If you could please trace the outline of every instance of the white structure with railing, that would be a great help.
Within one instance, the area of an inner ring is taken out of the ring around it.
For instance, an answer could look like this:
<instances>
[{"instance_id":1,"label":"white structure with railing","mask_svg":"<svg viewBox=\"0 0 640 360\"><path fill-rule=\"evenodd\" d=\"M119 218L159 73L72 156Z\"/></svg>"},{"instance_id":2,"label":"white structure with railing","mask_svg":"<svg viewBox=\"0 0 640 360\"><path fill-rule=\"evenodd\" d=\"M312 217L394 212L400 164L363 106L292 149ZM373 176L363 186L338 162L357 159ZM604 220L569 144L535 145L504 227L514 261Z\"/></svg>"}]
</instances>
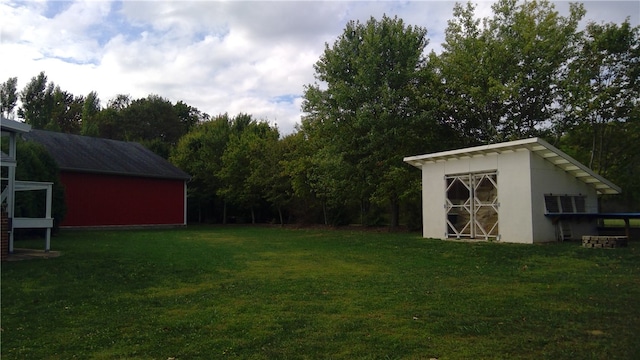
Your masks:
<instances>
[{"instance_id":1,"label":"white structure with railing","mask_svg":"<svg viewBox=\"0 0 640 360\"><path fill-rule=\"evenodd\" d=\"M13 229L22 228L41 228L46 229L46 236L45 251L49 252L50 248L51 229L53 228L52 207L52 187L53 183L49 182L17 181L15 178L17 162L17 152L16 147L17 135L31 131L31 125L1 117L0 122L2 141L8 141L8 154L3 153L0 161L0 165L3 169L2 176L2 192L0 198L0 202L6 210L9 220L9 252L13 254L14 248L14 233ZM19 218L15 218L15 193L19 191L46 191L46 205L45 216L42 218L27 218L23 217Z\"/></svg>"}]
</instances>

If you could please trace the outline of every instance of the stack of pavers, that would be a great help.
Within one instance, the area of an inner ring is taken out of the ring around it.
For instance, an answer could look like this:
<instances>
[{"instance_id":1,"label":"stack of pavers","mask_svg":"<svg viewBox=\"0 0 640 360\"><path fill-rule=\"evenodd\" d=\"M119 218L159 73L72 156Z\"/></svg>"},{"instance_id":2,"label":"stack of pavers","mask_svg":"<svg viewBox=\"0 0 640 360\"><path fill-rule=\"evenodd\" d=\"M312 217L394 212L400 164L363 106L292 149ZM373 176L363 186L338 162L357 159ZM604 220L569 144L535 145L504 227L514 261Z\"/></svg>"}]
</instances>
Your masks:
<instances>
[{"instance_id":1,"label":"stack of pavers","mask_svg":"<svg viewBox=\"0 0 640 360\"><path fill-rule=\"evenodd\" d=\"M628 243L628 240L626 236L583 236L582 241L583 247L594 248L610 248L627 247Z\"/></svg>"}]
</instances>

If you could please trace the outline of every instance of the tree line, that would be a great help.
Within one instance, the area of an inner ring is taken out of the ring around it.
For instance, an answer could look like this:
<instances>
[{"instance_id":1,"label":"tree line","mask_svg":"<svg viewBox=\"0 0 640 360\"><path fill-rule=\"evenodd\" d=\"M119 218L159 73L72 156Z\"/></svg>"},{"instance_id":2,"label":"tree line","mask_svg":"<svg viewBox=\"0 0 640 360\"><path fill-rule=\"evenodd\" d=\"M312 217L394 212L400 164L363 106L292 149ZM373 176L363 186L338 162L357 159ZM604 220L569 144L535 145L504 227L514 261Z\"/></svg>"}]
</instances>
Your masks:
<instances>
[{"instance_id":1,"label":"tree line","mask_svg":"<svg viewBox=\"0 0 640 360\"><path fill-rule=\"evenodd\" d=\"M34 128L39 129L119 140L140 142L167 159L171 150L182 136L186 134L196 123L208 120L210 116L179 100L174 104L159 95L151 94L145 98L133 99L128 95L120 94L108 101L104 109L96 92L91 92L85 96L78 96L62 89L48 78L43 71L33 77L19 93L17 89L17 77L10 78L0 85L0 112L9 119L15 113ZM22 105L17 107L18 98Z\"/></svg>"},{"instance_id":2,"label":"tree line","mask_svg":"<svg viewBox=\"0 0 640 360\"><path fill-rule=\"evenodd\" d=\"M22 104L17 113L36 128L141 142L194 176L189 185L190 213L192 220L220 222L234 221L380 225L420 227L420 173L401 161L406 156L537 136L545 139L622 187L626 196L602 201L607 210L640 210L640 104L640 28L625 23L589 24L582 30L577 25L587 15L581 4L571 4L568 16L561 16L548 1L501 0L492 6L492 16L477 18L473 4L455 4L440 53L427 53L427 29L405 24L402 19L385 16L364 22L350 21L333 44L325 44L324 52L314 66L316 82L304 86L303 119L293 134L282 137L277 128L248 114L210 116L182 102L173 104L157 95L135 100L121 94L101 109L95 92L79 98L47 82L44 72L37 76L19 93ZM15 77L2 84L2 112L12 112L18 98Z\"/></svg>"}]
</instances>

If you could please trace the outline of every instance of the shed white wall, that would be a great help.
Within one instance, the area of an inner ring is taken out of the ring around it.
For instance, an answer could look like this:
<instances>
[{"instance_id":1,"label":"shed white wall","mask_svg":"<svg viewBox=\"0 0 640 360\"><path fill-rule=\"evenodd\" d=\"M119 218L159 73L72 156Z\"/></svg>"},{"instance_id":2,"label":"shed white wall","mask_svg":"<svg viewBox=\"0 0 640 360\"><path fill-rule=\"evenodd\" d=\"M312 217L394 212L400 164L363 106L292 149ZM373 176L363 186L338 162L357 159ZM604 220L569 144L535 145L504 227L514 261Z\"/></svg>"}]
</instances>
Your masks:
<instances>
[{"instance_id":1,"label":"shed white wall","mask_svg":"<svg viewBox=\"0 0 640 360\"><path fill-rule=\"evenodd\" d=\"M423 237L428 238L445 239L446 227L445 219L446 213L444 206L445 202L445 192L446 188L444 176L445 172L445 162L437 162L422 165L422 170L423 224Z\"/></svg>"},{"instance_id":2,"label":"shed white wall","mask_svg":"<svg viewBox=\"0 0 640 360\"><path fill-rule=\"evenodd\" d=\"M499 225L499 233L502 241L528 243L533 241L532 232L531 209L529 165L529 152L525 150L508 153L464 157L422 165L423 197L423 236L429 238L446 239L446 210L444 206L446 193L445 175L473 173L491 171L498 171L498 200L500 204L498 211Z\"/></svg>"},{"instance_id":3,"label":"shed white wall","mask_svg":"<svg viewBox=\"0 0 640 360\"><path fill-rule=\"evenodd\" d=\"M586 196L585 205L587 212L598 212L598 204L597 193L594 187L588 185L537 155L531 154L531 203L533 227L533 242L547 242L556 240L556 229L551 220L544 216L545 211L544 194L573 195L577 195L581 194ZM585 220L571 223L572 237L578 240L583 235L592 235L596 233L597 229L597 225L595 221L590 221Z\"/></svg>"},{"instance_id":4,"label":"shed white wall","mask_svg":"<svg viewBox=\"0 0 640 360\"><path fill-rule=\"evenodd\" d=\"M514 243L533 243L533 225L531 217L531 202L530 189L531 185L530 166L530 151L523 149L519 151L508 152L498 155L498 200L500 204L498 210L498 214L500 241Z\"/></svg>"},{"instance_id":5,"label":"shed white wall","mask_svg":"<svg viewBox=\"0 0 640 360\"><path fill-rule=\"evenodd\" d=\"M598 213L598 191L602 194L618 194L622 191L618 186L603 178L558 149L541 139L532 138L502 143L407 157L403 161L422 169L423 223L423 236L444 239L447 231L445 202L446 194L446 176L483 172L497 171L498 207L498 231L501 241L524 243L556 241L556 228L551 219L545 216L545 194L584 196L586 213ZM596 221L574 220L571 224L571 238L576 239L583 235L596 233Z\"/></svg>"},{"instance_id":6,"label":"shed white wall","mask_svg":"<svg viewBox=\"0 0 640 360\"><path fill-rule=\"evenodd\" d=\"M556 194L585 195L587 212L597 212L597 194L594 188L577 179L541 157L523 148L522 150L498 154L467 157L430 163L422 164L423 228L423 237L446 239L446 211L445 207L446 187L445 176L449 175L482 172L497 170L498 198L500 205L498 209L500 242L529 243L556 241L556 228L545 215L544 194L552 193ZM585 221L571 224L573 238L579 238L583 235L596 233L596 223Z\"/></svg>"}]
</instances>

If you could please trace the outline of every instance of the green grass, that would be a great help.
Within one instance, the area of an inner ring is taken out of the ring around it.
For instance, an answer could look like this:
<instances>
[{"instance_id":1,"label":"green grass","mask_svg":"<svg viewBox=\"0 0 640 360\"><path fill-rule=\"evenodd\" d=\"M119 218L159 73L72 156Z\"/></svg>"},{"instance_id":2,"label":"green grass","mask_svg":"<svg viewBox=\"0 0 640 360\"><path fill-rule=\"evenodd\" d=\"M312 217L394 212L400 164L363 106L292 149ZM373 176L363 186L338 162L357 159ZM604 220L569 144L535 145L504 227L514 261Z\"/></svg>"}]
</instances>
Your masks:
<instances>
[{"instance_id":1,"label":"green grass","mask_svg":"<svg viewBox=\"0 0 640 360\"><path fill-rule=\"evenodd\" d=\"M270 359L640 359L640 244L632 241L627 249L585 249L577 243L538 245L450 242L420 238L418 234L398 234L333 230L301 230L259 227L193 227L188 229L159 231L64 232L52 240L52 249L64 253L60 258L2 263L1 343L2 359L212 359L223 358ZM40 247L41 241L16 244Z\"/></svg>"},{"instance_id":2,"label":"green grass","mask_svg":"<svg viewBox=\"0 0 640 360\"><path fill-rule=\"evenodd\" d=\"M623 227L626 225L625 224L624 220L620 219L606 219L604 220L604 224L605 226L614 227ZM640 219L630 219L630 227L640 227Z\"/></svg>"}]
</instances>

